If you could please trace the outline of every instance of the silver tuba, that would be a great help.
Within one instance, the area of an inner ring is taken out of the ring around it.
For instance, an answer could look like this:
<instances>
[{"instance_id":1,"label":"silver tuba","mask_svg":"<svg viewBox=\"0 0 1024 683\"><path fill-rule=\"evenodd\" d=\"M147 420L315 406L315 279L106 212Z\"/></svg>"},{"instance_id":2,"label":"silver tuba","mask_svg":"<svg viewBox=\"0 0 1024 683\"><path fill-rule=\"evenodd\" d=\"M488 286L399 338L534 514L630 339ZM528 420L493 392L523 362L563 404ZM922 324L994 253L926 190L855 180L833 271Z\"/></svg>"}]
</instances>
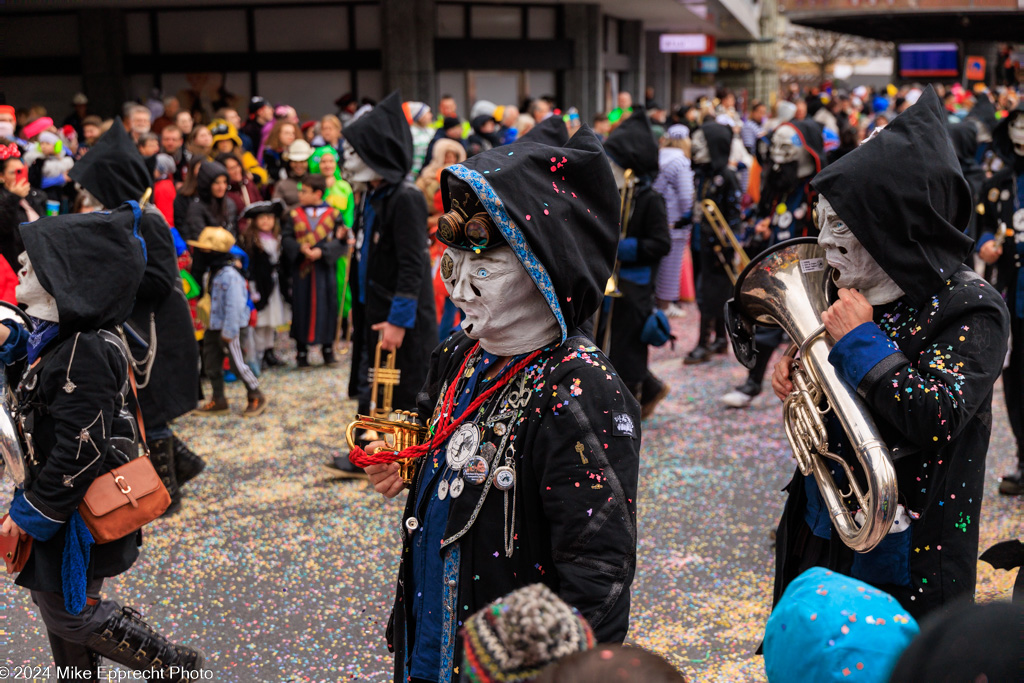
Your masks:
<instances>
[{"instance_id":1,"label":"silver tuba","mask_svg":"<svg viewBox=\"0 0 1024 683\"><path fill-rule=\"evenodd\" d=\"M739 276L726 315L736 356L750 368L754 363L753 324L782 328L794 342L787 354L791 359L791 379L794 389L784 403L784 426L802 475L814 476L840 539L856 552L868 552L888 534L897 512L897 482L890 454L861 398L839 377L827 358L832 345L821 320L821 313L828 308L831 270L815 238L798 238L778 244L754 259ZM830 451L823 417L833 410L852 447L861 472L855 473L844 459ZM839 465L849 482L849 489L841 492L826 466L829 459ZM864 514L864 524L857 523L849 507L854 502Z\"/></svg>"},{"instance_id":2,"label":"silver tuba","mask_svg":"<svg viewBox=\"0 0 1024 683\"><path fill-rule=\"evenodd\" d=\"M25 463L16 426L11 414L14 397L7 380L6 368L0 366L0 478L2 480L5 470L17 486L21 486L25 479ZM6 302L0 301L0 320L12 320L30 330L34 327L27 315L18 308Z\"/></svg>"}]
</instances>

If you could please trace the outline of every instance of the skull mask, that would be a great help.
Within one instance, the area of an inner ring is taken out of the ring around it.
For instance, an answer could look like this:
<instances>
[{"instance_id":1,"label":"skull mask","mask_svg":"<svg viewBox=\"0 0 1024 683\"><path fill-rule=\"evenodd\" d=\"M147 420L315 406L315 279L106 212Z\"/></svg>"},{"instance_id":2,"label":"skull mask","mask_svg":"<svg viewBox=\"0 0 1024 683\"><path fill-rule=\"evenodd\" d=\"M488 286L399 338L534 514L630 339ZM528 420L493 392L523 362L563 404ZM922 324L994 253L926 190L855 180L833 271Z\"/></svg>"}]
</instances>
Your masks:
<instances>
[{"instance_id":1,"label":"skull mask","mask_svg":"<svg viewBox=\"0 0 1024 683\"><path fill-rule=\"evenodd\" d=\"M478 253L449 247L443 254L440 269L445 285L453 303L466 315L461 326L470 338L479 340L484 351L500 356L510 356L533 351L559 339L561 333L559 325L543 296L509 246L502 246Z\"/></svg>"},{"instance_id":2,"label":"skull mask","mask_svg":"<svg viewBox=\"0 0 1024 683\"><path fill-rule=\"evenodd\" d=\"M702 130L698 129L693 132L691 149L693 165L707 164L711 162L710 151L705 134Z\"/></svg>"},{"instance_id":3,"label":"skull mask","mask_svg":"<svg viewBox=\"0 0 1024 683\"><path fill-rule=\"evenodd\" d=\"M822 194L817 205L819 231L818 244L825 249L827 262L837 271L832 275L836 285L842 288L855 288L874 306L890 303L902 297L904 293L896 282L892 280L856 237L852 231L837 214L827 199Z\"/></svg>"},{"instance_id":4,"label":"skull mask","mask_svg":"<svg viewBox=\"0 0 1024 683\"><path fill-rule=\"evenodd\" d=\"M797 162L797 177L804 177L815 174L816 168L814 159L804 145L801 137L795 127L785 124L780 126L772 133L770 155L773 164L782 165Z\"/></svg>"},{"instance_id":5,"label":"skull mask","mask_svg":"<svg viewBox=\"0 0 1024 683\"><path fill-rule=\"evenodd\" d=\"M58 309L55 299L43 286L29 259L27 252L22 252L19 256L19 262L22 267L19 271L19 283L16 288L15 293L18 301L25 305L26 313L33 318L53 322L58 322Z\"/></svg>"},{"instance_id":6,"label":"skull mask","mask_svg":"<svg viewBox=\"0 0 1024 683\"><path fill-rule=\"evenodd\" d=\"M348 141L343 141L343 151L344 161L342 171L343 175L347 182L352 183L367 183L382 179L382 177L363 160L358 154L355 149Z\"/></svg>"},{"instance_id":7,"label":"skull mask","mask_svg":"<svg viewBox=\"0 0 1024 683\"><path fill-rule=\"evenodd\" d=\"M1008 127L1009 137L1014 149L1015 154L1019 156L1024 156L1024 113L1019 113L1009 121Z\"/></svg>"}]
</instances>

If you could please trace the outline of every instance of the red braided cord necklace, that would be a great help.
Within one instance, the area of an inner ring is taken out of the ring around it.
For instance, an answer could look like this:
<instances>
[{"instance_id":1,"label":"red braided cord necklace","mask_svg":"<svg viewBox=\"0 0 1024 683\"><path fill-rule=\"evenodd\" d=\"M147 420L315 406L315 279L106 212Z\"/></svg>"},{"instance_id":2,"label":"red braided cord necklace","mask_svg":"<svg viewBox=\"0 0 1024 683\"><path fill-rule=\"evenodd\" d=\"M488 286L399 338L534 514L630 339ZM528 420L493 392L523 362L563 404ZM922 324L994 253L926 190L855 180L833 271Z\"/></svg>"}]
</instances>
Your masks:
<instances>
[{"instance_id":1,"label":"red braided cord necklace","mask_svg":"<svg viewBox=\"0 0 1024 683\"><path fill-rule=\"evenodd\" d=\"M442 443L488 399L497 391L541 354L542 349L538 349L519 362L498 381L474 400L458 419L451 421L451 415L458 378L463 376L469 361L480 347L478 342L467 355L455 380L449 388L442 404L443 424L440 430L426 442L410 447L398 452L381 448L371 455L358 446L354 447L349 454L350 461L356 466L364 468L369 465L386 464L403 459L420 457L431 451L435 440Z\"/></svg>"}]
</instances>

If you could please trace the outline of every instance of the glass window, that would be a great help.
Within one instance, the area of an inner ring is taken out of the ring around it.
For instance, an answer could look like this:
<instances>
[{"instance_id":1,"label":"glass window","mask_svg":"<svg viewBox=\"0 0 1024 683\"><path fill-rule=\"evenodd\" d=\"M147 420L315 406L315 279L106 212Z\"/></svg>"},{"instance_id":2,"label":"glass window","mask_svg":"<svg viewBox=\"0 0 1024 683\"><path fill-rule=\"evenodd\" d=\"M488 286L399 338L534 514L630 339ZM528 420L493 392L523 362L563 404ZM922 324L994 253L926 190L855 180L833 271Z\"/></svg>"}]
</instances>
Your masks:
<instances>
[{"instance_id":1,"label":"glass window","mask_svg":"<svg viewBox=\"0 0 1024 683\"><path fill-rule=\"evenodd\" d=\"M520 101L520 82L521 72L515 71L473 71L469 72L471 80L473 100L489 100L497 105L517 105Z\"/></svg>"},{"instance_id":2,"label":"glass window","mask_svg":"<svg viewBox=\"0 0 1024 683\"><path fill-rule=\"evenodd\" d=\"M530 7L528 18L528 39L541 40L547 40L556 39L557 35L557 16L556 9L552 7Z\"/></svg>"},{"instance_id":3,"label":"glass window","mask_svg":"<svg viewBox=\"0 0 1024 683\"><path fill-rule=\"evenodd\" d=\"M43 77L35 76L12 76L4 74L2 81L2 87L7 103L25 107L39 105L45 108L49 116L59 123L72 111L71 99L75 92L82 91L82 80L79 75L67 76L52 75Z\"/></svg>"},{"instance_id":4,"label":"glass window","mask_svg":"<svg viewBox=\"0 0 1024 683\"><path fill-rule=\"evenodd\" d=\"M469 111L467 104L466 83L466 71L447 70L438 72L438 96L450 95L455 99L457 106L457 110L461 118L467 118ZM437 106L432 104L435 114L439 116L438 110Z\"/></svg>"},{"instance_id":5,"label":"glass window","mask_svg":"<svg viewBox=\"0 0 1024 683\"><path fill-rule=\"evenodd\" d=\"M127 50L128 54L151 54L151 39L149 13L143 12L132 12L125 15L127 38Z\"/></svg>"},{"instance_id":6,"label":"glass window","mask_svg":"<svg viewBox=\"0 0 1024 683\"><path fill-rule=\"evenodd\" d=\"M557 87L556 72L552 71L527 71L527 94L532 97L557 96Z\"/></svg>"},{"instance_id":7,"label":"glass window","mask_svg":"<svg viewBox=\"0 0 1024 683\"><path fill-rule=\"evenodd\" d=\"M606 18L604 23L605 27L605 52L608 54L618 54L619 50L619 21L611 18Z\"/></svg>"},{"instance_id":8,"label":"glass window","mask_svg":"<svg viewBox=\"0 0 1024 683\"><path fill-rule=\"evenodd\" d=\"M355 21L356 49L381 49L381 30L380 7L376 5L357 5L355 9Z\"/></svg>"},{"instance_id":9,"label":"glass window","mask_svg":"<svg viewBox=\"0 0 1024 683\"><path fill-rule=\"evenodd\" d=\"M471 39L520 39L522 34L522 10L518 7L493 6L495 7L477 5L471 8Z\"/></svg>"},{"instance_id":10,"label":"glass window","mask_svg":"<svg viewBox=\"0 0 1024 683\"><path fill-rule=\"evenodd\" d=\"M237 109L244 120L247 115L248 101L250 97L250 81L248 72L168 73L162 75L163 96L176 96L184 108L193 109L196 92L199 96L199 107L204 113L204 120L208 122L214 114L215 105L219 107L222 96L221 91L222 85L227 94L227 105ZM132 80L133 88L137 81Z\"/></svg>"},{"instance_id":11,"label":"glass window","mask_svg":"<svg viewBox=\"0 0 1024 683\"><path fill-rule=\"evenodd\" d=\"M163 53L245 52L248 48L245 15L244 10L212 10L208 11L172 11L158 13L160 49Z\"/></svg>"},{"instance_id":12,"label":"glass window","mask_svg":"<svg viewBox=\"0 0 1024 683\"><path fill-rule=\"evenodd\" d=\"M287 103L295 108L301 120L319 119L326 114L336 112L337 108L334 101L343 94L351 90L350 71L275 71L273 72L259 72L257 81L259 94L274 103Z\"/></svg>"},{"instance_id":13,"label":"glass window","mask_svg":"<svg viewBox=\"0 0 1024 683\"><path fill-rule=\"evenodd\" d=\"M2 45L4 55L11 57L59 56L79 56L80 51L77 16L73 14L48 14L44 16L16 16L6 12L3 17ZM67 68L72 69L75 65L69 64Z\"/></svg>"},{"instance_id":14,"label":"glass window","mask_svg":"<svg viewBox=\"0 0 1024 683\"><path fill-rule=\"evenodd\" d=\"M442 4L438 4L437 9L438 16L437 35L440 38L454 38L461 39L466 37L465 16L464 6L460 5Z\"/></svg>"},{"instance_id":15,"label":"glass window","mask_svg":"<svg viewBox=\"0 0 1024 683\"><path fill-rule=\"evenodd\" d=\"M265 8L256 9L254 13L256 49L261 52L267 52L301 50L344 50L349 48L348 6L321 6L319 7Z\"/></svg>"}]
</instances>

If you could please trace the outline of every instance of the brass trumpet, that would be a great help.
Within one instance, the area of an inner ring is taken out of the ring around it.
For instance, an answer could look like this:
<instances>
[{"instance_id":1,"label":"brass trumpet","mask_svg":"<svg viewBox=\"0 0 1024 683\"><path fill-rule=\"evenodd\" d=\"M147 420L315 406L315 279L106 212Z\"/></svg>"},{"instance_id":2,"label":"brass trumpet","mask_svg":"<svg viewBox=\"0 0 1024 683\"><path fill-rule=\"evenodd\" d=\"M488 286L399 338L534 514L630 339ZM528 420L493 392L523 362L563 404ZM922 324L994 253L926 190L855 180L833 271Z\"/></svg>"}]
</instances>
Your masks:
<instances>
[{"instance_id":1,"label":"brass trumpet","mask_svg":"<svg viewBox=\"0 0 1024 683\"><path fill-rule=\"evenodd\" d=\"M736 283L739 273L746 267L750 259L725 219L720 209L714 201L709 199L703 199L702 204L703 214L706 219L705 224L711 227L719 243L714 248L716 254L732 283ZM732 264L726 259L723 249L732 248L737 258Z\"/></svg>"},{"instance_id":2,"label":"brass trumpet","mask_svg":"<svg viewBox=\"0 0 1024 683\"><path fill-rule=\"evenodd\" d=\"M614 308L614 299L623 297L618 285L619 272L622 264L617 255L612 274L606 282L604 296L611 298L604 323L605 327L601 347L605 354L610 353L611 339L611 325ZM632 214L635 189L637 180L632 169L625 169L624 174L624 183L620 193L620 232L619 243L626 238L630 220ZM603 307L603 302L595 317L594 332L595 336L599 333Z\"/></svg>"},{"instance_id":3,"label":"brass trumpet","mask_svg":"<svg viewBox=\"0 0 1024 683\"><path fill-rule=\"evenodd\" d=\"M409 411L393 411L392 406L394 387L400 383L401 370L395 368L395 352L388 352L382 365L382 354L383 332L381 332L375 353L374 366L368 370L371 383L370 415L357 415L356 420L350 423L346 430L346 439L350 448L356 448L355 429L364 429L375 437L382 436L386 444L385 449L394 452L399 452L409 447L419 445L427 433L427 428L418 423L416 413ZM400 477L407 484L411 484L414 476L416 463L414 459L407 458L398 460Z\"/></svg>"}]
</instances>

